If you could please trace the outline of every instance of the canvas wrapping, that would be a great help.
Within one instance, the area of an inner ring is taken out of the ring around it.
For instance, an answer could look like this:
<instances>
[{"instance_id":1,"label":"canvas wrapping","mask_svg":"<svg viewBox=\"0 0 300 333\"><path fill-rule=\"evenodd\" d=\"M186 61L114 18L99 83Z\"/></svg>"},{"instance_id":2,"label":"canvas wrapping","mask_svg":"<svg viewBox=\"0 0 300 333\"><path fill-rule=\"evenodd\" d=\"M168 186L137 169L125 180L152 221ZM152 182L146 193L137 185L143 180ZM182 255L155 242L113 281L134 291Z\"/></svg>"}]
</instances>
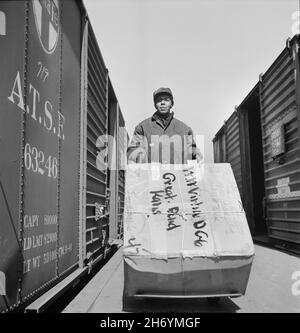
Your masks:
<instances>
[{"instance_id":1,"label":"canvas wrapping","mask_svg":"<svg viewBox=\"0 0 300 333\"><path fill-rule=\"evenodd\" d=\"M215 257L241 255L250 257L255 253L252 240L236 183L231 168L229 164L194 164L183 166L182 170L175 170L175 166L167 165L149 165L133 164L128 166L126 174L126 196L124 230L124 256L145 256L158 259L167 259L171 257Z\"/></svg>"}]
</instances>

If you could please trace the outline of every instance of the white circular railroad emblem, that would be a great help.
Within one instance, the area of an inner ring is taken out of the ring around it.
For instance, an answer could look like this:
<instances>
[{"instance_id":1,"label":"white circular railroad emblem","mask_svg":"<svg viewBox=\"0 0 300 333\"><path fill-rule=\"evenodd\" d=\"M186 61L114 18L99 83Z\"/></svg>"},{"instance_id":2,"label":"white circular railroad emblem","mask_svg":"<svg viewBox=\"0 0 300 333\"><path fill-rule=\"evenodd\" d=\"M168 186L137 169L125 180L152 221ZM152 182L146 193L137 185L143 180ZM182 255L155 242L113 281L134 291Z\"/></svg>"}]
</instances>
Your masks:
<instances>
[{"instance_id":1,"label":"white circular railroad emblem","mask_svg":"<svg viewBox=\"0 0 300 333\"><path fill-rule=\"evenodd\" d=\"M59 34L59 23L60 19L59 6L58 0L33 0L32 2L36 26L40 42L45 52L49 54L53 53L55 51L58 40Z\"/></svg>"}]
</instances>

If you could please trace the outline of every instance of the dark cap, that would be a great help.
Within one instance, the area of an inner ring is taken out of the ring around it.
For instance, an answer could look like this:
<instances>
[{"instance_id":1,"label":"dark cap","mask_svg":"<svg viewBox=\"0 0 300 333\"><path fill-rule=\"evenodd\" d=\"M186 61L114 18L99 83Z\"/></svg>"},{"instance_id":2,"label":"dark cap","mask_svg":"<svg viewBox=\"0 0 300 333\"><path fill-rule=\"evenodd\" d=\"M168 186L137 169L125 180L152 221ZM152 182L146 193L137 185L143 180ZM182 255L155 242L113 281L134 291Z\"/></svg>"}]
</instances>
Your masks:
<instances>
[{"instance_id":1,"label":"dark cap","mask_svg":"<svg viewBox=\"0 0 300 333\"><path fill-rule=\"evenodd\" d=\"M167 94L171 97L172 103L173 105L174 103L173 96L172 92L170 88L166 88L162 87L154 91L153 96L154 102L155 104L156 97L161 94Z\"/></svg>"}]
</instances>

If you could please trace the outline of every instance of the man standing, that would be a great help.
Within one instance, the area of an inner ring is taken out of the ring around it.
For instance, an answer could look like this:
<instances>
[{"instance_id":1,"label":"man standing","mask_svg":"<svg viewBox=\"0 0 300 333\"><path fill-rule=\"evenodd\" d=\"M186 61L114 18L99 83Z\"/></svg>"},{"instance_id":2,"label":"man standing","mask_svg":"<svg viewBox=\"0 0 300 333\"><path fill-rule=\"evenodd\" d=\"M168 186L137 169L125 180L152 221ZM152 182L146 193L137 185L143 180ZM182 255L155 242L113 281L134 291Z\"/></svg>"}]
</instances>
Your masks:
<instances>
[{"instance_id":1,"label":"man standing","mask_svg":"<svg viewBox=\"0 0 300 333\"><path fill-rule=\"evenodd\" d=\"M150 117L138 124L135 128L134 133L127 150L127 155L128 163L145 163L158 162L164 164L186 164L188 160L196 159L201 162L202 156L194 141L192 129L178 119L174 118L174 113L170 111L174 104L174 99L171 89L167 88L160 88L153 92L154 105L157 111Z\"/></svg>"}]
</instances>

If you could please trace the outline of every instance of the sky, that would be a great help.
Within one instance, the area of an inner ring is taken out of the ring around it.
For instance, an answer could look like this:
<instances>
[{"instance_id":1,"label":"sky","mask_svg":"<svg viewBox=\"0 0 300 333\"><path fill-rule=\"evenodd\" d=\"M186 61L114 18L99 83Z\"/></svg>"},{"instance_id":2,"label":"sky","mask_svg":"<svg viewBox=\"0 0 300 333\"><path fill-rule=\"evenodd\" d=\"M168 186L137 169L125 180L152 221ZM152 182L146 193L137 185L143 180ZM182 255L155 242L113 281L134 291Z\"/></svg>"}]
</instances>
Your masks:
<instances>
[{"instance_id":1,"label":"sky","mask_svg":"<svg viewBox=\"0 0 300 333\"><path fill-rule=\"evenodd\" d=\"M260 73L264 73L284 48L287 38L293 36L299 27L296 13L299 9L299 0L84 0L85 6L107 68L122 112L125 119L127 131L131 137L137 124L154 113L153 91L160 87L170 87L174 96L174 116L185 123L193 129L194 134L204 139L203 149L206 163L213 163L213 148L212 139L234 110L243 100L258 81Z\"/></svg>"}]
</instances>

